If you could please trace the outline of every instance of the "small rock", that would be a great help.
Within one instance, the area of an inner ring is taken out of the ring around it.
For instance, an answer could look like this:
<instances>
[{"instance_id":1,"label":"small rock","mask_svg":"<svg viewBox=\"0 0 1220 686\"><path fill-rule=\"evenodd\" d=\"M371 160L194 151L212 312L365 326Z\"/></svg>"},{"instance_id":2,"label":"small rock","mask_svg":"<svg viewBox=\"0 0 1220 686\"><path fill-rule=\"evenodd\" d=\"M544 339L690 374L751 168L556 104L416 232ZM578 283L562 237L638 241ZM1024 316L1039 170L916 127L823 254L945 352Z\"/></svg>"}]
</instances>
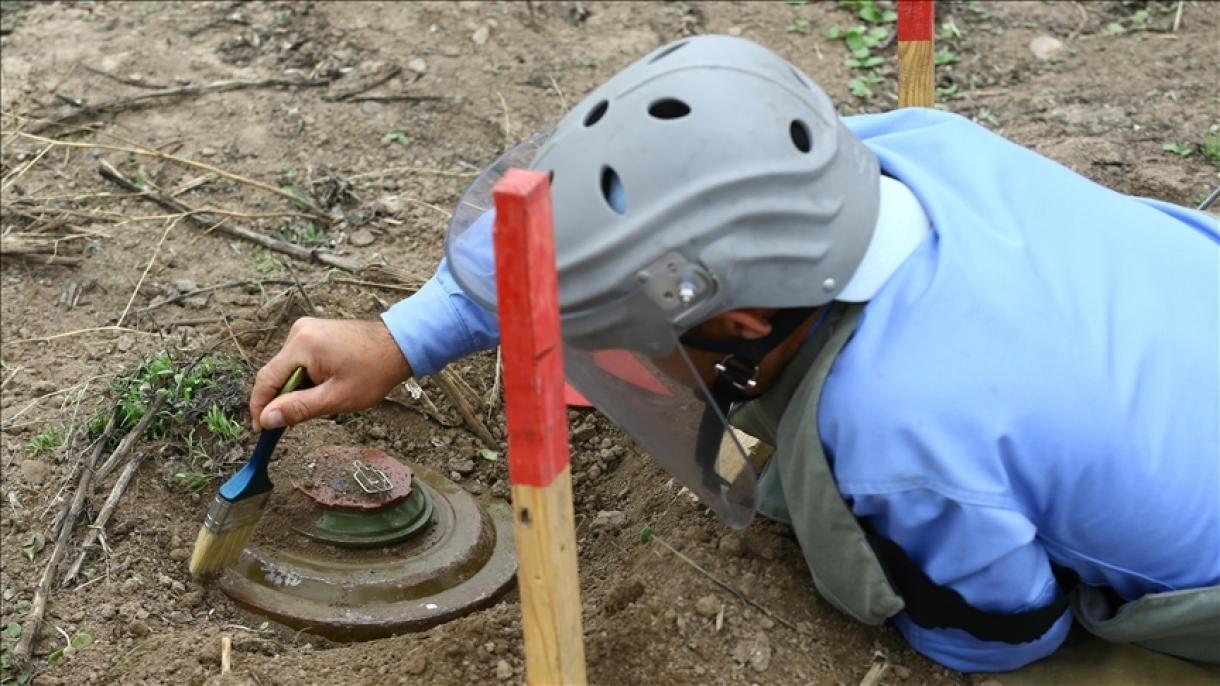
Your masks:
<instances>
[{"instance_id":1,"label":"small rock","mask_svg":"<svg viewBox=\"0 0 1220 686\"><path fill-rule=\"evenodd\" d=\"M146 636L150 633L150 628L145 621L137 619L130 622L127 626L127 631L132 635L138 638Z\"/></svg>"},{"instance_id":2,"label":"small rock","mask_svg":"<svg viewBox=\"0 0 1220 686\"><path fill-rule=\"evenodd\" d=\"M472 35L472 39L475 44L481 46L485 44L489 38L491 28L488 24L484 24L479 26Z\"/></svg>"},{"instance_id":3,"label":"small rock","mask_svg":"<svg viewBox=\"0 0 1220 686\"><path fill-rule=\"evenodd\" d=\"M718 549L722 554L732 557L740 557L744 555L745 551L745 546L740 536L736 534L727 534L720 538L718 545Z\"/></svg>"},{"instance_id":4,"label":"small rock","mask_svg":"<svg viewBox=\"0 0 1220 686\"><path fill-rule=\"evenodd\" d=\"M467 458L452 458L448 464L449 468L455 472L464 475L468 475L474 471L475 465L473 459Z\"/></svg>"},{"instance_id":5,"label":"small rock","mask_svg":"<svg viewBox=\"0 0 1220 686\"><path fill-rule=\"evenodd\" d=\"M599 511L596 515L593 524L594 529L605 530L617 530L623 527L626 523L625 514L621 511Z\"/></svg>"},{"instance_id":6,"label":"small rock","mask_svg":"<svg viewBox=\"0 0 1220 686\"><path fill-rule=\"evenodd\" d=\"M502 659L497 661L495 669L495 674L496 678L502 681L510 679L513 675L513 670L511 665L505 660Z\"/></svg>"},{"instance_id":7,"label":"small rock","mask_svg":"<svg viewBox=\"0 0 1220 686\"><path fill-rule=\"evenodd\" d=\"M195 281L187 279L175 279L172 283L174 289L180 293L185 293L197 290L198 287Z\"/></svg>"},{"instance_id":8,"label":"small rock","mask_svg":"<svg viewBox=\"0 0 1220 686\"><path fill-rule=\"evenodd\" d=\"M33 486L37 486L44 483L51 471L49 466L40 460L30 459L26 459L21 462L20 467L21 472L26 482Z\"/></svg>"},{"instance_id":9,"label":"small rock","mask_svg":"<svg viewBox=\"0 0 1220 686\"><path fill-rule=\"evenodd\" d=\"M636 579L629 583L617 587L607 594L603 607L606 614L611 616L622 610L643 596L646 590L642 580Z\"/></svg>"},{"instance_id":10,"label":"small rock","mask_svg":"<svg viewBox=\"0 0 1220 686\"><path fill-rule=\"evenodd\" d=\"M758 672L764 672L769 667L772 651L768 637L765 633L759 632L751 639L739 641L732 649L732 658L739 663L749 664L751 668Z\"/></svg>"},{"instance_id":11,"label":"small rock","mask_svg":"<svg viewBox=\"0 0 1220 686\"><path fill-rule=\"evenodd\" d=\"M124 335L119 337L116 343L116 346L119 351L125 352L131 349L134 344L134 338L130 335Z\"/></svg>"},{"instance_id":12,"label":"small rock","mask_svg":"<svg viewBox=\"0 0 1220 686\"><path fill-rule=\"evenodd\" d=\"M385 439L387 435L385 428L379 424L371 424L367 429L368 437L379 440Z\"/></svg>"},{"instance_id":13,"label":"small rock","mask_svg":"<svg viewBox=\"0 0 1220 686\"><path fill-rule=\"evenodd\" d=\"M485 486L477 481L467 483L465 487L468 492L475 496L482 495L485 491Z\"/></svg>"},{"instance_id":14,"label":"small rock","mask_svg":"<svg viewBox=\"0 0 1220 686\"><path fill-rule=\"evenodd\" d=\"M1029 48L1036 58L1043 61L1048 60L1057 55L1064 49L1064 44L1059 40L1051 36L1045 35L1040 35L1033 38L1029 44Z\"/></svg>"},{"instance_id":15,"label":"small rock","mask_svg":"<svg viewBox=\"0 0 1220 686\"><path fill-rule=\"evenodd\" d=\"M173 548L169 553L170 559L176 562L183 562L189 560L192 554L191 549L185 547Z\"/></svg>"},{"instance_id":16,"label":"small rock","mask_svg":"<svg viewBox=\"0 0 1220 686\"><path fill-rule=\"evenodd\" d=\"M582 443L593 436L595 432L595 426L591 423L585 423L575 428L572 434L572 442L578 443Z\"/></svg>"},{"instance_id":17,"label":"small rock","mask_svg":"<svg viewBox=\"0 0 1220 686\"><path fill-rule=\"evenodd\" d=\"M217 152L215 148L208 147L204 147L200 149L200 155L203 157L211 157L216 156Z\"/></svg>"},{"instance_id":18,"label":"small rock","mask_svg":"<svg viewBox=\"0 0 1220 686\"><path fill-rule=\"evenodd\" d=\"M715 595L706 595L699 598L695 604L695 609L696 613L704 617L713 618L718 614L720 607L718 600Z\"/></svg>"},{"instance_id":19,"label":"small rock","mask_svg":"<svg viewBox=\"0 0 1220 686\"><path fill-rule=\"evenodd\" d=\"M894 665L893 667L895 675L899 680L907 680L911 675L911 669L903 665Z\"/></svg>"},{"instance_id":20,"label":"small rock","mask_svg":"<svg viewBox=\"0 0 1220 686\"><path fill-rule=\"evenodd\" d=\"M30 686L58 686L62 683L59 679L44 672L44 673L38 675L30 682ZM67 656L67 650L66 648L63 655Z\"/></svg>"},{"instance_id":21,"label":"small rock","mask_svg":"<svg viewBox=\"0 0 1220 686\"><path fill-rule=\"evenodd\" d=\"M367 229L361 228L353 232L350 237L350 244L356 247L365 247L372 244L375 240L375 237L373 233Z\"/></svg>"},{"instance_id":22,"label":"small rock","mask_svg":"<svg viewBox=\"0 0 1220 686\"><path fill-rule=\"evenodd\" d=\"M738 37L742 35L743 31L742 27L738 26L734 26L729 28L728 33L731 36Z\"/></svg>"},{"instance_id":23,"label":"small rock","mask_svg":"<svg viewBox=\"0 0 1220 686\"><path fill-rule=\"evenodd\" d=\"M186 607L191 608L197 607L202 604L204 596L203 591L193 591L183 595L181 599L181 604Z\"/></svg>"},{"instance_id":24,"label":"small rock","mask_svg":"<svg viewBox=\"0 0 1220 686\"><path fill-rule=\"evenodd\" d=\"M504 498L508 498L510 494L510 490L507 483L502 480L498 480L491 486L491 494L493 497Z\"/></svg>"},{"instance_id":25,"label":"small rock","mask_svg":"<svg viewBox=\"0 0 1220 686\"><path fill-rule=\"evenodd\" d=\"M427 63L421 58L416 58L411 60L407 63L407 67L412 71L421 74L425 73L427 70Z\"/></svg>"},{"instance_id":26,"label":"small rock","mask_svg":"<svg viewBox=\"0 0 1220 686\"><path fill-rule=\"evenodd\" d=\"M425 656L421 654L415 654L405 659L402 663L402 668L407 674L414 675L420 675L426 670L427 664Z\"/></svg>"}]
</instances>

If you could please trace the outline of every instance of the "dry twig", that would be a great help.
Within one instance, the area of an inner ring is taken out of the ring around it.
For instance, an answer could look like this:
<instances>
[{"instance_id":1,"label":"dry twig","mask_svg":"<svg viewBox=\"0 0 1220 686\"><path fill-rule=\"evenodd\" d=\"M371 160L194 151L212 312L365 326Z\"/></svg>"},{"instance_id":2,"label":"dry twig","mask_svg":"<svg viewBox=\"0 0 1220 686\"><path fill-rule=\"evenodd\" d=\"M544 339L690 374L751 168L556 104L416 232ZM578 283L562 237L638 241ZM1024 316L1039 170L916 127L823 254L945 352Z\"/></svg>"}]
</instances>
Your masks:
<instances>
[{"instance_id":1,"label":"dry twig","mask_svg":"<svg viewBox=\"0 0 1220 686\"><path fill-rule=\"evenodd\" d=\"M224 80L206 84L190 85L174 88L170 88L104 102L96 105L86 105L69 112L46 118L44 122L33 127L32 132L38 133L58 125L77 120L92 117L99 114L117 112L158 99L172 97L191 95L198 95L236 90L269 87L316 87L328 85L332 80L325 78L297 79L278 78L253 80Z\"/></svg>"},{"instance_id":2,"label":"dry twig","mask_svg":"<svg viewBox=\"0 0 1220 686\"><path fill-rule=\"evenodd\" d=\"M447 370L443 370L431 378L438 384L462 417L466 425L487 448L498 450L499 445L483 422L473 410L464 392L460 390L451 376L456 373Z\"/></svg>"},{"instance_id":3,"label":"dry twig","mask_svg":"<svg viewBox=\"0 0 1220 686\"><path fill-rule=\"evenodd\" d=\"M139 439L147 427L159 412L167 400L169 394L164 390L159 390L155 398L136 425L129 431L105 462L96 471L96 477L99 481L104 479L113 468L128 454Z\"/></svg>"},{"instance_id":4,"label":"dry twig","mask_svg":"<svg viewBox=\"0 0 1220 686\"><path fill-rule=\"evenodd\" d=\"M135 473L148 455L142 452L136 455L126 466L120 475L94 521L90 526L77 557L65 575L61 583L62 587L68 587L77 577L90 549L102 535L105 526Z\"/></svg>"}]
</instances>

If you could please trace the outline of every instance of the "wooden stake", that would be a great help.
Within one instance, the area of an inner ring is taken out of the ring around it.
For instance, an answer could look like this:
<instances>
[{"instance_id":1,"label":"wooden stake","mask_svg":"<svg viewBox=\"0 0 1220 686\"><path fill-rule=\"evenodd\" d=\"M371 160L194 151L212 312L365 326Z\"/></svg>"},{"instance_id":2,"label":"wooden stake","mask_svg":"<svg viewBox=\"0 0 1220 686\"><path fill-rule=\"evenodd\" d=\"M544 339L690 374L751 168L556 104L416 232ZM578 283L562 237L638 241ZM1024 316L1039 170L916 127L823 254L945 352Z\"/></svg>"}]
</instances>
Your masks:
<instances>
[{"instance_id":1,"label":"wooden stake","mask_svg":"<svg viewBox=\"0 0 1220 686\"><path fill-rule=\"evenodd\" d=\"M898 75L899 107L933 107L935 99L934 78L934 0L898 0L897 8L898 14L897 27L899 67Z\"/></svg>"},{"instance_id":2,"label":"wooden stake","mask_svg":"<svg viewBox=\"0 0 1220 686\"><path fill-rule=\"evenodd\" d=\"M564 384L549 179L545 173L510 169L493 189L496 207L494 238L508 438L508 462L514 512L514 532L519 560L518 579L522 608L527 680L530 684L585 684L586 678L568 447L567 416L563 396Z\"/></svg>"},{"instance_id":3,"label":"wooden stake","mask_svg":"<svg viewBox=\"0 0 1220 686\"><path fill-rule=\"evenodd\" d=\"M230 636L224 635L221 639L221 673L224 674L231 672L231 658L232 640Z\"/></svg>"}]
</instances>

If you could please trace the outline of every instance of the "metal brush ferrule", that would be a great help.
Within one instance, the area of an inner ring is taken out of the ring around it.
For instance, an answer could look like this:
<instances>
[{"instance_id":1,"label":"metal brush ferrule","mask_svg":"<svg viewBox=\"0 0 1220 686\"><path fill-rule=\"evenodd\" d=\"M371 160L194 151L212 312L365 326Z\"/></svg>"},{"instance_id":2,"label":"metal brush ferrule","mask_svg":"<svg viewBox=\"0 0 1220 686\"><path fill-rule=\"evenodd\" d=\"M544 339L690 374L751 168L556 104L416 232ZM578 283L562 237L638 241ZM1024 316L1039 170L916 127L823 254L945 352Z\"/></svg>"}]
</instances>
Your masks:
<instances>
[{"instance_id":1,"label":"metal brush ferrule","mask_svg":"<svg viewBox=\"0 0 1220 686\"><path fill-rule=\"evenodd\" d=\"M214 500L207 513L203 524L210 531L214 533L221 533L256 523L269 501L271 493L269 491L258 495L241 499L236 501L230 501L219 497Z\"/></svg>"}]
</instances>

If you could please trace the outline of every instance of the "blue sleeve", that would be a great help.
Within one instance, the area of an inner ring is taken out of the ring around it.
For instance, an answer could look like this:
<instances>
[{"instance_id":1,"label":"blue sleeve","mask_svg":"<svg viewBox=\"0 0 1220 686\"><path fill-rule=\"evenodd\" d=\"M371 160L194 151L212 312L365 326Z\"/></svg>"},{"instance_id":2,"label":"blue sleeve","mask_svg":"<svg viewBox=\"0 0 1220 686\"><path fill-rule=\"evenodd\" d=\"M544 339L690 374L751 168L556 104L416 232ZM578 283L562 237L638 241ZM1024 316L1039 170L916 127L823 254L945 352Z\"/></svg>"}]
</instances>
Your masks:
<instances>
[{"instance_id":1,"label":"blue sleeve","mask_svg":"<svg viewBox=\"0 0 1220 686\"><path fill-rule=\"evenodd\" d=\"M1020 513L1007 508L964 503L923 488L889 494L852 496L852 510L858 517L867 518L877 531L902 547L933 581L957 591L971 604L984 611L1015 612L1033 609L1055 601L1060 592L1045 551L1035 537L1036 527ZM929 629L916 625L904 611L894 618L894 624L914 649L941 664L963 672L1004 671L1018 668L1051 654L1062 644L1072 624L1070 608L1038 640L1020 644L983 641L959 629Z\"/></svg>"},{"instance_id":2,"label":"blue sleeve","mask_svg":"<svg viewBox=\"0 0 1220 686\"><path fill-rule=\"evenodd\" d=\"M494 316L466 297L454 279L446 259L442 260L435 274L419 291L394 305L381 316L383 321L416 375L422 376L436 373L450 362L470 354L495 347L499 341L498 322Z\"/></svg>"}]
</instances>

